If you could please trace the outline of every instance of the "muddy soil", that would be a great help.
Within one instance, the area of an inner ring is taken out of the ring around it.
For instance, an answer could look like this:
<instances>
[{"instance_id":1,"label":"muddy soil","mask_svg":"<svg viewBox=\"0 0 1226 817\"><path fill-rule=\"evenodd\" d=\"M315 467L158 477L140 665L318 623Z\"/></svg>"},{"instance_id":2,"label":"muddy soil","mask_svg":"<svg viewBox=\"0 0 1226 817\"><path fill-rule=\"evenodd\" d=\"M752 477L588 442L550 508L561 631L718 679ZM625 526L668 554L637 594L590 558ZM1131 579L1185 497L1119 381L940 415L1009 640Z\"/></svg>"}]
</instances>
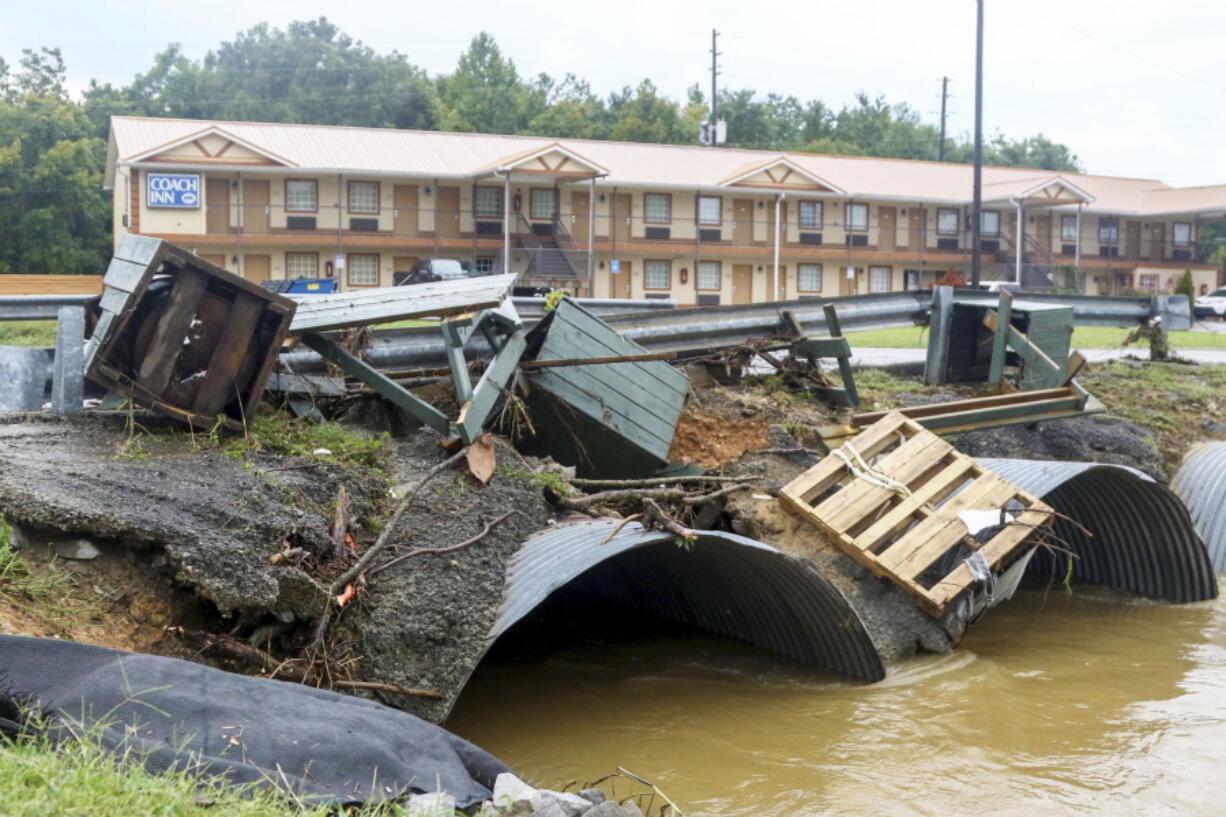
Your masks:
<instances>
[{"instance_id":1,"label":"muddy soil","mask_svg":"<svg viewBox=\"0 0 1226 817\"><path fill-rule=\"evenodd\" d=\"M973 457L980 457L1095 462L1131 466L1164 483L1168 476L1163 456L1153 435L1130 421L1105 415L1093 415L1030 426L1010 426L955 435L949 439L958 449Z\"/></svg>"},{"instance_id":2,"label":"muddy soil","mask_svg":"<svg viewBox=\"0 0 1226 817\"><path fill-rule=\"evenodd\" d=\"M359 604L341 618L341 629L355 641L361 678L442 692L444 699L386 696L383 701L435 722L443 720L489 644L485 640L503 595L505 565L524 540L548 525L555 512L544 502L542 486L532 479L541 463L523 457L503 440L496 441L498 469L485 487L459 467L438 474L418 495L399 526L396 542L403 547L447 547L480 535L485 525L508 511L515 512L471 546L440 555L416 555L373 576ZM413 482L445 457L433 435L424 432L390 444L394 483Z\"/></svg>"},{"instance_id":3,"label":"muddy soil","mask_svg":"<svg viewBox=\"0 0 1226 817\"><path fill-rule=\"evenodd\" d=\"M189 435L151 415L138 415L137 421L145 431L134 438L127 432L125 416L99 414L70 419L0 415L0 515L26 528L112 540L131 550L163 550L176 582L193 590L222 612L272 613L310 620L322 609L325 588L302 567L291 563L273 564L270 559L284 548L302 548L310 556L325 558L331 550L330 523L337 486L347 484L357 516L363 517L384 488L380 480L356 481L338 466L317 462L295 462L257 454L238 460L216 450L196 450Z\"/></svg>"},{"instance_id":4,"label":"muddy soil","mask_svg":"<svg viewBox=\"0 0 1226 817\"><path fill-rule=\"evenodd\" d=\"M52 540L17 534L18 553L32 575L40 578L39 598L31 599L15 595L0 604L0 633L62 638L118 649L198 660L196 654L165 629L172 624L200 629L206 621L198 596L173 582L173 571L158 549L133 550L115 542L92 541L102 553L88 562L57 558Z\"/></svg>"}]
</instances>

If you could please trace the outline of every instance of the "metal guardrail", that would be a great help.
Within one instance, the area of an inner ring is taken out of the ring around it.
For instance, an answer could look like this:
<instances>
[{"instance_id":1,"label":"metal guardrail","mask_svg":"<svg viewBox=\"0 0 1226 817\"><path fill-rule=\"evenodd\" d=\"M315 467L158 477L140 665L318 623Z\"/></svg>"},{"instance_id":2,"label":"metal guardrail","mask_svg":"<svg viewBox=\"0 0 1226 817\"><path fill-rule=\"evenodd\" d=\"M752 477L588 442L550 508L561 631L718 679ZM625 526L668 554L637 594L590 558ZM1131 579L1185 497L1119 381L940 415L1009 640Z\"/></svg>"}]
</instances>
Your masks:
<instances>
[{"instance_id":1,"label":"metal guardrail","mask_svg":"<svg viewBox=\"0 0 1226 817\"><path fill-rule=\"evenodd\" d=\"M60 308L65 307L82 307L88 302L99 297L98 295L59 294L55 295L22 295L0 296L0 321L54 320L58 318Z\"/></svg>"},{"instance_id":2,"label":"metal guardrail","mask_svg":"<svg viewBox=\"0 0 1226 817\"><path fill-rule=\"evenodd\" d=\"M581 299L582 305L598 304L595 311L614 328L650 351L670 351L683 355L740 345L783 330L783 312L791 311L808 335L828 335L823 303L835 304L844 333L925 324L934 294L928 290L752 304L676 309L672 301L601 299ZM1167 329L1186 329L1191 327L1191 309L1186 296L1114 297L1020 292L1018 299L1073 307L1076 325L1133 327L1153 316L1161 316ZM373 331L366 357L373 367L383 369L435 368L447 365L446 347L440 332L434 327ZM302 347L281 355L281 359L293 372L312 375L323 370L323 360L315 353ZM0 299L0 315L15 314L19 308L34 308L17 302L27 298L42 299L44 310L54 303L81 303L83 296L20 296ZM958 290L955 300L996 305L997 295L975 290ZM470 359L492 355L484 338L475 335L467 344ZM529 321L534 320L532 305L526 304L522 315ZM544 299L515 299L517 310L521 301L539 302L542 316ZM605 310L618 310L623 314L611 314Z\"/></svg>"}]
</instances>

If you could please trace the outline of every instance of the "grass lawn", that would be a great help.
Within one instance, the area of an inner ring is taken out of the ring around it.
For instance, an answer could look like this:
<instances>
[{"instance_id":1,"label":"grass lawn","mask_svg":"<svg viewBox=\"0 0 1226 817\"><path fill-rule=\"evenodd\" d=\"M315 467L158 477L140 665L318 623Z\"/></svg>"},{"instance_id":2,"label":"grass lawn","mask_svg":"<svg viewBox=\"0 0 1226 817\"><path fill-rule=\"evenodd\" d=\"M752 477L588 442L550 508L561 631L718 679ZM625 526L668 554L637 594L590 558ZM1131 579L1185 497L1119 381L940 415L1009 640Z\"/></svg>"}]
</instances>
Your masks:
<instances>
[{"instance_id":1,"label":"grass lawn","mask_svg":"<svg viewBox=\"0 0 1226 817\"><path fill-rule=\"evenodd\" d=\"M920 327L905 327L853 333L846 335L852 347L877 348L903 348L926 347L928 338L927 330ZM1074 348L1095 349L1116 347L1121 345L1130 331L1126 328L1081 326L1075 328L1072 343ZM1176 349L1226 348L1226 333L1175 331L1171 333L1171 345ZM1147 350L1148 344L1141 344L1138 349Z\"/></svg>"},{"instance_id":2,"label":"grass lawn","mask_svg":"<svg viewBox=\"0 0 1226 817\"><path fill-rule=\"evenodd\" d=\"M42 321L0 321L0 345L37 347L44 346L51 346L55 345L56 325L56 320L44 320Z\"/></svg>"},{"instance_id":3,"label":"grass lawn","mask_svg":"<svg viewBox=\"0 0 1226 817\"><path fill-rule=\"evenodd\" d=\"M134 817L138 815L256 817L324 817L337 811L321 807L300 808L281 796L258 790L246 797L239 788L206 782L178 773L152 775L134 763L117 764L114 758L90 743L65 743L54 747L37 738L10 741L0 736L0 813L8 817L44 817L48 815L88 815L92 817ZM368 808L348 812L357 815L374 815L379 810ZM385 815L404 814L400 808L382 809Z\"/></svg>"}]
</instances>

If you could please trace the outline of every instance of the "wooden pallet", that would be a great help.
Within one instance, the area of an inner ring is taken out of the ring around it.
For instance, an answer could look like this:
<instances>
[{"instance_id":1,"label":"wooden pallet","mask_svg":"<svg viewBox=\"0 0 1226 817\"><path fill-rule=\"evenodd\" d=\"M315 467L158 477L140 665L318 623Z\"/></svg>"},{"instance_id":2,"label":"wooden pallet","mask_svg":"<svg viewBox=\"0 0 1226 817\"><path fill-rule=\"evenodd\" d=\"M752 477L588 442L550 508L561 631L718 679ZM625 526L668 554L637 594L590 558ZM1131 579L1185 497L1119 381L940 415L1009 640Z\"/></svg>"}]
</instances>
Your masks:
<instances>
[{"instance_id":1,"label":"wooden pallet","mask_svg":"<svg viewBox=\"0 0 1226 817\"><path fill-rule=\"evenodd\" d=\"M1051 508L989 470L896 410L889 413L838 449L856 463L856 452L875 472L907 487L909 495L855 473L838 455L831 454L783 488L779 497L785 508L807 520L829 535L841 548L875 574L890 579L918 597L926 610L934 616L942 615L947 605L977 581L964 559L942 575L935 575L931 568L962 544L980 553L994 572L1012 554L1022 549L1035 530L1051 524ZM998 510L1014 499L1024 510L987 542L978 542L958 515L967 510Z\"/></svg>"}]
</instances>

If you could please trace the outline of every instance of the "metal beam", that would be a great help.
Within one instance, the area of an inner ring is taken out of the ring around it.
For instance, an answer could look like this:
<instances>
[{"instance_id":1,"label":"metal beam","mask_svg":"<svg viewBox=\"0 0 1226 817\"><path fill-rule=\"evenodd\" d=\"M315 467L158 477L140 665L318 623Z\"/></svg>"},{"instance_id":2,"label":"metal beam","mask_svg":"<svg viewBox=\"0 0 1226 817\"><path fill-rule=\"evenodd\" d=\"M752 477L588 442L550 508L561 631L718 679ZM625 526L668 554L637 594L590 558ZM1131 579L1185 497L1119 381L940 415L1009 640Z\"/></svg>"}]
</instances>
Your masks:
<instances>
[{"instance_id":1,"label":"metal beam","mask_svg":"<svg viewBox=\"0 0 1226 817\"><path fill-rule=\"evenodd\" d=\"M314 350L325 359L335 364L347 373L357 378L397 407L444 435L450 432L450 421L446 416L429 404L409 392L364 361L349 353L327 338L318 334L308 333L301 336L302 342Z\"/></svg>"},{"instance_id":2,"label":"metal beam","mask_svg":"<svg viewBox=\"0 0 1226 817\"><path fill-rule=\"evenodd\" d=\"M84 308L80 306L62 306L59 311L57 329L52 391L52 411L57 414L75 414L83 412L84 380Z\"/></svg>"}]
</instances>

